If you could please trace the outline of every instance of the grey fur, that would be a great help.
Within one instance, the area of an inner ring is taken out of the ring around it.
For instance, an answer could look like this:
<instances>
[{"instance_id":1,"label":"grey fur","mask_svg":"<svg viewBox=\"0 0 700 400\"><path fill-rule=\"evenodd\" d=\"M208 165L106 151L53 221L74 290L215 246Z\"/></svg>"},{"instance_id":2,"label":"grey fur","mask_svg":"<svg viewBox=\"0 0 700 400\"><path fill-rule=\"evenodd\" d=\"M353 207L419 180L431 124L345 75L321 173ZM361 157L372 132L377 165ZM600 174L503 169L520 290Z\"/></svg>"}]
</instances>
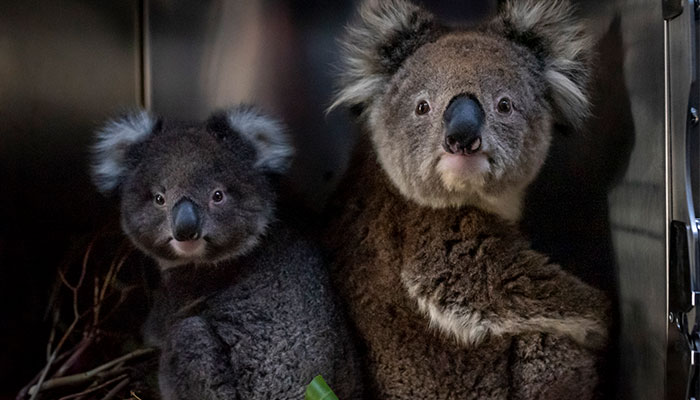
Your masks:
<instances>
[{"instance_id":1,"label":"grey fur","mask_svg":"<svg viewBox=\"0 0 700 400\"><path fill-rule=\"evenodd\" d=\"M303 399L305 386L320 373L341 399L361 399L359 365L346 330L346 322L338 311L327 273L317 250L296 232L276 223L252 252L231 262L220 264L215 274L201 269L168 269L164 276L163 300L152 313L147 335L152 342L162 347L159 377L161 391L165 399ZM223 289L211 289L221 284L215 281L236 282Z\"/></svg>"},{"instance_id":2,"label":"grey fur","mask_svg":"<svg viewBox=\"0 0 700 400\"><path fill-rule=\"evenodd\" d=\"M268 116L262 114L254 108L250 107L243 107L227 114L231 127L252 143L255 147L258 155L255 167L262 168L270 172L283 173L287 171L290 166L294 153L293 148L282 124L278 121Z\"/></svg>"},{"instance_id":3,"label":"grey fur","mask_svg":"<svg viewBox=\"0 0 700 400\"><path fill-rule=\"evenodd\" d=\"M145 139L152 129L156 120L145 111L140 111L108 122L97 134L97 140L92 150L94 160L91 171L94 183L103 194L108 194L112 192L118 187L127 171L126 160L126 154L129 147Z\"/></svg>"},{"instance_id":4,"label":"grey fur","mask_svg":"<svg viewBox=\"0 0 700 400\"><path fill-rule=\"evenodd\" d=\"M412 3L402 0L368 0L360 6L356 22L347 28L347 34L340 43L344 53L341 83L341 88L329 110L343 104L352 106L359 105L369 106L370 102L383 91L390 77L407 57L419 46L435 38L441 33L442 29L434 24L432 15Z\"/></svg>"},{"instance_id":5,"label":"grey fur","mask_svg":"<svg viewBox=\"0 0 700 400\"><path fill-rule=\"evenodd\" d=\"M275 175L286 170L293 152L281 123L250 107L240 107L213 115L204 123L173 123L166 121L153 125L149 135L134 135L134 124L110 123L110 135L140 140L101 140L96 163L117 158L102 155L118 153L119 189L123 230L135 245L158 262L162 273L162 285L145 330L147 341L162 348L158 382L164 399L300 399L306 386L316 374L323 374L343 398L358 398L360 389L358 364L346 325L331 289L326 270L316 247L288 224L275 217ZM197 240L179 242L173 239L173 206L184 199L192 203L201 221L201 234ZM154 201L155 195L162 196L163 203ZM223 193L223 200L214 195L217 191Z\"/></svg>"},{"instance_id":6,"label":"grey fur","mask_svg":"<svg viewBox=\"0 0 700 400\"><path fill-rule=\"evenodd\" d=\"M406 1L393 0L389 2L366 1L361 7L358 22L349 28L344 43L345 68L341 80L341 89L333 105L360 106L381 165L402 194L421 205L437 208L474 205L512 221L519 219L524 191L540 170L549 147L553 122L559 118L578 127L588 111L587 91L590 42L566 2L510 1L494 21L471 30L449 29L440 26L429 13ZM476 98L484 110L486 123L482 130L483 158L470 174L460 175L446 167L442 146L444 139L443 113L453 97L465 93ZM497 111L497 103L504 96L513 101L513 112L504 116ZM413 110L421 99L430 102L431 112L418 117ZM400 40L410 41L407 47Z\"/></svg>"},{"instance_id":7,"label":"grey fur","mask_svg":"<svg viewBox=\"0 0 700 400\"><path fill-rule=\"evenodd\" d=\"M544 64L545 78L549 85L556 110L562 119L576 127L580 127L588 114L589 106L587 87L589 76L587 65L590 61L591 55L590 49L592 45L590 36L586 34L583 24L574 18L573 9L568 1L564 0L543 1L539 0L521 0L507 2L500 17L495 25L506 25L496 28L509 30L508 35L516 40L525 38L526 45L541 41L538 45Z\"/></svg>"}]
</instances>

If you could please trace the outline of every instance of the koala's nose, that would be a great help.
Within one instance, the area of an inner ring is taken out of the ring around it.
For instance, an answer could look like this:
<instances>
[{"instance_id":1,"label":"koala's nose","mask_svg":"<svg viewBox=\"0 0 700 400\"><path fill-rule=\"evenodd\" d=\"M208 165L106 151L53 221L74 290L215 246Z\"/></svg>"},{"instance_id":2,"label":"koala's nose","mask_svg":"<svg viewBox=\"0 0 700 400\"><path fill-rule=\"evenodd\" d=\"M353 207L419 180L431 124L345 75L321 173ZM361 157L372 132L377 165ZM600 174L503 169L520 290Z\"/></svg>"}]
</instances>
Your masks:
<instances>
[{"instance_id":1,"label":"koala's nose","mask_svg":"<svg viewBox=\"0 0 700 400\"><path fill-rule=\"evenodd\" d=\"M199 238L201 225L197 207L193 202L186 198L183 198L175 204L172 210L172 229L174 238L179 241L195 240Z\"/></svg>"},{"instance_id":2,"label":"koala's nose","mask_svg":"<svg viewBox=\"0 0 700 400\"><path fill-rule=\"evenodd\" d=\"M481 133L481 129L484 119L484 112L478 101L468 95L459 95L452 99L443 116L443 120L445 125L445 140L442 147L448 152L454 154L472 154L478 152L481 148L482 142Z\"/></svg>"}]
</instances>

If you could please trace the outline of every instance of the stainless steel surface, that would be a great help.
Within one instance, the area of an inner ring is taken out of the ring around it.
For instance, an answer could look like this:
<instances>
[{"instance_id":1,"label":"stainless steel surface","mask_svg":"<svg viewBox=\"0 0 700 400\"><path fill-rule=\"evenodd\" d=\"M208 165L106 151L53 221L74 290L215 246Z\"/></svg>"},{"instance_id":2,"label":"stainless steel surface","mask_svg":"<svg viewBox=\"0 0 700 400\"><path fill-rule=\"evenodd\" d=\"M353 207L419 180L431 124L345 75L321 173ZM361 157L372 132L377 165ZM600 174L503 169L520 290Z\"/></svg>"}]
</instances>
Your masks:
<instances>
[{"instance_id":1,"label":"stainless steel surface","mask_svg":"<svg viewBox=\"0 0 700 400\"><path fill-rule=\"evenodd\" d=\"M695 60L693 56L696 52L695 43L695 23L694 0L687 0L682 14L664 23L665 35L665 51L667 63L665 67L667 83L666 90L666 131L669 156L670 203L669 218L684 223L688 232L689 255L693 265L697 265L698 253L697 244L698 234L693 197L693 189L697 189L697 184L693 185L691 181L691 158L697 157L700 153L697 148L690 147L698 143L690 140L690 105L691 88L696 76ZM697 278L692 268L692 287L697 288Z\"/></svg>"},{"instance_id":2,"label":"stainless steel surface","mask_svg":"<svg viewBox=\"0 0 700 400\"><path fill-rule=\"evenodd\" d=\"M592 283L609 291L617 302L615 334L617 348L610 358L611 365L603 374L610 386L617 386L614 399L663 399L665 395L667 314L667 289L666 263L667 234L664 117L664 36L661 0L581 0L576 3L596 41L597 53L592 91L593 109L585 132L555 135L550 156L528 199L524 225L531 236L535 247L550 254L552 259Z\"/></svg>"},{"instance_id":3,"label":"stainless steel surface","mask_svg":"<svg viewBox=\"0 0 700 400\"><path fill-rule=\"evenodd\" d=\"M669 318L666 375L666 391L668 399L687 399L698 395L691 383L696 372L694 353L698 339L695 324L697 310L692 310L699 287L698 274L700 267L698 240L698 227L695 213L700 185L698 166L700 155L697 124L698 90L696 4L695 0L687 0L682 3L681 13L665 21L666 136L668 193L667 206L670 230L668 276L668 306Z\"/></svg>"},{"instance_id":4,"label":"stainless steel surface","mask_svg":"<svg viewBox=\"0 0 700 400\"><path fill-rule=\"evenodd\" d=\"M666 302L667 296L666 287L667 233L664 119L664 38L661 1L618 0L610 11L620 16L624 63L623 68L633 122L633 146L624 174L609 194L610 217L617 275L619 306L619 342L618 397L633 399L661 399L665 397L666 339L667 317ZM597 19L601 16L594 12Z\"/></svg>"},{"instance_id":5,"label":"stainless steel surface","mask_svg":"<svg viewBox=\"0 0 700 400\"><path fill-rule=\"evenodd\" d=\"M71 238L105 224L112 208L94 192L87 175L87 149L93 130L107 117L124 108L136 105L139 85L136 46L136 1L28 0L0 1L0 270L0 317L0 397L24 384L36 371L45 351L42 344L48 331L42 321L56 269L65 255Z\"/></svg>"},{"instance_id":6,"label":"stainless steel surface","mask_svg":"<svg viewBox=\"0 0 700 400\"><path fill-rule=\"evenodd\" d=\"M666 195L664 105L664 38L662 2L655 0L616 0L612 1L578 1L579 5L591 28L599 36L598 81L594 94L594 106L591 129L586 133L591 139L581 139L584 145L578 151L591 152L582 168L594 168L601 157L606 160L601 165L606 172L593 178L598 185L607 185L606 206L609 217L610 243L613 256L612 264L618 308L618 367L610 374L616 376L617 392L615 399L664 399L665 392L667 315L666 304L667 299L666 262L667 234ZM599 152L610 157L595 156Z\"/></svg>"}]
</instances>

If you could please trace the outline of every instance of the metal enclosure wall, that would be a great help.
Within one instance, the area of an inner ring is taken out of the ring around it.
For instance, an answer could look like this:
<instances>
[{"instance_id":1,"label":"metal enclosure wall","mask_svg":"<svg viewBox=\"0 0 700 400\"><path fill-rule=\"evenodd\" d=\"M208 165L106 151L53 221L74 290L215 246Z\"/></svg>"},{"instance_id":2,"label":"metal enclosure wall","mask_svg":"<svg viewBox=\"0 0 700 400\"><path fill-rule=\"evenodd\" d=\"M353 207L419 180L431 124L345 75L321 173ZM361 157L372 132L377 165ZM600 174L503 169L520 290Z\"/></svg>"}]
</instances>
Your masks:
<instances>
[{"instance_id":1,"label":"metal enclosure wall","mask_svg":"<svg viewBox=\"0 0 700 400\"><path fill-rule=\"evenodd\" d=\"M666 257L666 194L664 120L664 37L661 1L646 0L580 1L576 3L596 41L597 54L592 92L593 109L585 132L557 134L543 172L533 186L524 225L533 238L534 245L583 278L611 292L617 299L618 366L612 365L607 375L616 388L616 399L662 399L665 395L666 349Z\"/></svg>"},{"instance_id":2,"label":"metal enclosure wall","mask_svg":"<svg viewBox=\"0 0 700 400\"><path fill-rule=\"evenodd\" d=\"M665 172L664 121L664 47L663 20L660 1L641 1L619 0L606 7L603 1L591 14L597 22L609 18L619 18L621 41L622 76L632 119L629 132L606 132L610 134L626 136L627 147L607 149L612 153L627 159L620 178L612 188L609 195L610 217L618 287L620 358L618 374L618 398L641 399L660 399L665 397L666 351L665 347L667 323L666 316L667 287L666 266L667 227L665 198L667 187ZM598 97L608 96L612 94L603 92Z\"/></svg>"}]
</instances>

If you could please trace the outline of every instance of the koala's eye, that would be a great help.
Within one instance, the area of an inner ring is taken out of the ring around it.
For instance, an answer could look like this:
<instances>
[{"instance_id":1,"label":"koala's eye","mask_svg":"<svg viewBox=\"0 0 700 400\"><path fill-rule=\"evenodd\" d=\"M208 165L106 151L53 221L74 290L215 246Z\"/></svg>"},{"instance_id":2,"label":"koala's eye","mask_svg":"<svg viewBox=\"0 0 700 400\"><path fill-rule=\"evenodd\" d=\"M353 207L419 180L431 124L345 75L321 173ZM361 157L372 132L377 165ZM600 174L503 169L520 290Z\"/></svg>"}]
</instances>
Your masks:
<instances>
[{"instance_id":1,"label":"koala's eye","mask_svg":"<svg viewBox=\"0 0 700 400\"><path fill-rule=\"evenodd\" d=\"M220 203L224 199L224 195L222 191L218 190L214 192L212 196L212 200L216 203Z\"/></svg>"},{"instance_id":2,"label":"koala's eye","mask_svg":"<svg viewBox=\"0 0 700 400\"><path fill-rule=\"evenodd\" d=\"M429 112L430 110L430 106L428 102L424 100L423 100L418 103L418 104L415 111L417 115L423 115Z\"/></svg>"},{"instance_id":3,"label":"koala's eye","mask_svg":"<svg viewBox=\"0 0 700 400\"><path fill-rule=\"evenodd\" d=\"M512 108L511 100L508 98L501 98L498 103L497 108L498 112L502 113L503 114L508 114L511 112Z\"/></svg>"},{"instance_id":4,"label":"koala's eye","mask_svg":"<svg viewBox=\"0 0 700 400\"><path fill-rule=\"evenodd\" d=\"M163 195L159 193L156 193L154 197L154 201L156 205L161 206L165 204L165 199Z\"/></svg>"}]
</instances>

